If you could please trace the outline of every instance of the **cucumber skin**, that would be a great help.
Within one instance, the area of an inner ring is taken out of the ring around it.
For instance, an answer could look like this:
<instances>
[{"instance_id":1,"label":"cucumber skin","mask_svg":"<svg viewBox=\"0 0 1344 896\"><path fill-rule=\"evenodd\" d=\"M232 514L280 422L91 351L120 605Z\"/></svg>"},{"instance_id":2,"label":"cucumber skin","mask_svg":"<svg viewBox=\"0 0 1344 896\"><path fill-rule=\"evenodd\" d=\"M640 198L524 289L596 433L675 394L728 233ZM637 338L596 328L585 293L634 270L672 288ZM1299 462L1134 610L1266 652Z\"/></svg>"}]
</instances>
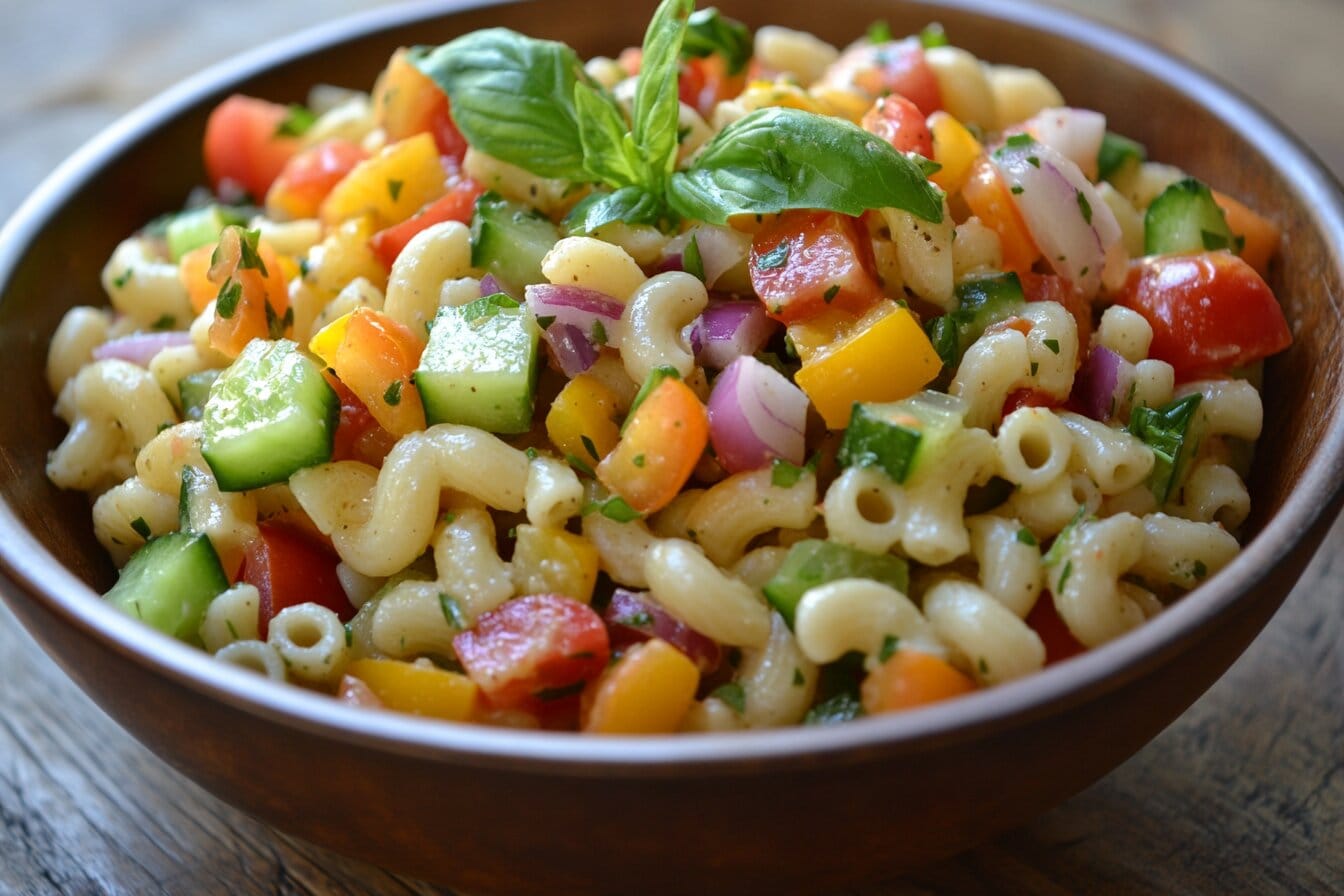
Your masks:
<instances>
[{"instance_id":1,"label":"cucumber skin","mask_svg":"<svg viewBox=\"0 0 1344 896\"><path fill-rule=\"evenodd\" d=\"M253 340L215 383L203 414L204 434L201 451L222 491L243 491L287 480L296 470L330 461L340 410L339 397L323 377L318 365L303 354L293 341ZM268 419L255 417L259 410L279 410ZM269 400L276 408L261 409L256 406ZM300 392L310 392L305 401ZM262 375L252 373L260 367Z\"/></svg>"},{"instance_id":2,"label":"cucumber skin","mask_svg":"<svg viewBox=\"0 0 1344 896\"><path fill-rule=\"evenodd\" d=\"M1004 274L967 280L955 287L959 305L957 309L928 321L925 331L947 369L955 369L967 349L992 324L1010 318L1025 308L1026 302L1020 280L1015 273L1009 272Z\"/></svg>"},{"instance_id":3,"label":"cucumber skin","mask_svg":"<svg viewBox=\"0 0 1344 896\"><path fill-rule=\"evenodd\" d=\"M560 232L553 223L524 205L504 199L494 192L487 192L477 199L471 226L472 266L489 272L518 292L526 285L546 281L541 269L542 259L560 238Z\"/></svg>"},{"instance_id":4,"label":"cucumber skin","mask_svg":"<svg viewBox=\"0 0 1344 896\"><path fill-rule=\"evenodd\" d=\"M908 591L909 575L907 561L890 554L878 555L835 542L808 539L793 545L779 570L763 589L768 601L792 628L798 603L808 589L843 578L864 578L884 583L903 593Z\"/></svg>"},{"instance_id":5,"label":"cucumber skin","mask_svg":"<svg viewBox=\"0 0 1344 896\"><path fill-rule=\"evenodd\" d=\"M507 434L522 433L531 429L538 374L539 331L531 315L507 297L487 297L460 308L442 308L431 328L429 341L414 376L429 425L448 423L477 427L489 432ZM472 316L477 305L481 307L497 298L503 298L514 307L496 305L491 313Z\"/></svg>"},{"instance_id":6,"label":"cucumber skin","mask_svg":"<svg viewBox=\"0 0 1344 896\"><path fill-rule=\"evenodd\" d=\"M212 385L223 371L215 369L211 369L190 374L181 378L178 383L178 389L183 417L187 420L200 420Z\"/></svg>"},{"instance_id":7,"label":"cucumber skin","mask_svg":"<svg viewBox=\"0 0 1344 896\"><path fill-rule=\"evenodd\" d=\"M1225 215L1214 199L1208 186L1194 178L1187 177L1171 184L1151 202L1144 216L1144 249L1146 255L1192 253L1223 249L1236 250L1235 238L1226 222Z\"/></svg>"},{"instance_id":8,"label":"cucumber skin","mask_svg":"<svg viewBox=\"0 0 1344 896\"><path fill-rule=\"evenodd\" d=\"M886 473L894 482L903 483L926 462L928 457L941 449L955 432L963 427L963 416L955 408L939 407L947 397L926 391L896 402L879 404L855 404L851 419L837 454L837 461L842 467L857 466L874 466ZM919 422L918 428L893 421L899 415L909 415Z\"/></svg>"},{"instance_id":9,"label":"cucumber skin","mask_svg":"<svg viewBox=\"0 0 1344 896\"><path fill-rule=\"evenodd\" d=\"M199 643L198 630L211 601L230 586L211 543L205 535L173 532L152 539L133 555L122 571L117 582L104 596L111 605L163 633L189 643Z\"/></svg>"}]
</instances>

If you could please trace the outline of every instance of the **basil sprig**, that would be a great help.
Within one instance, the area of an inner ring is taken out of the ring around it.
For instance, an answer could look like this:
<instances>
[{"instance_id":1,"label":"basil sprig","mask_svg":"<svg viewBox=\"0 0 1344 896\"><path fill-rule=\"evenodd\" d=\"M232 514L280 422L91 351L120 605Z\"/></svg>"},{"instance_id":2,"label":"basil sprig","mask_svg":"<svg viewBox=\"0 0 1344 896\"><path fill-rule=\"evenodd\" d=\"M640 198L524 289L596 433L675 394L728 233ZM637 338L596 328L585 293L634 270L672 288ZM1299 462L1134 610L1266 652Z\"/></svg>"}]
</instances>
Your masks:
<instances>
[{"instance_id":1,"label":"basil sprig","mask_svg":"<svg viewBox=\"0 0 1344 896\"><path fill-rule=\"evenodd\" d=\"M818 208L856 216L871 208L898 207L928 221L941 222L943 196L928 180L925 164L895 150L889 143L846 121L790 108L773 107L758 110L725 127L703 150L692 169L674 174L668 198L675 213L721 225L732 215L773 213L787 209Z\"/></svg>"},{"instance_id":2,"label":"basil sprig","mask_svg":"<svg viewBox=\"0 0 1344 896\"><path fill-rule=\"evenodd\" d=\"M437 48L415 48L409 58L450 96L454 122L470 144L493 157L518 166L542 177L588 180L590 175L584 164L584 153L574 96L576 84L590 82L576 53L563 43L529 38L508 29L494 28L469 33Z\"/></svg>"},{"instance_id":3,"label":"basil sprig","mask_svg":"<svg viewBox=\"0 0 1344 896\"><path fill-rule=\"evenodd\" d=\"M718 133L687 170L677 172L679 110L677 78L682 55L723 51L731 67L750 39L711 9L693 16L694 0L663 0L648 27L629 124L613 98L587 76L577 55L569 47L499 28L470 33L437 48L413 50L411 60L449 96L456 124L472 147L539 176L605 185L565 219L570 233L588 233L611 221L662 224L674 214L721 224L733 215L771 213L794 208L816 208L857 215L870 208L896 207L933 222L941 221L942 195L926 178L934 164L902 153L847 121L797 110L776 108L757 110Z\"/></svg>"}]
</instances>

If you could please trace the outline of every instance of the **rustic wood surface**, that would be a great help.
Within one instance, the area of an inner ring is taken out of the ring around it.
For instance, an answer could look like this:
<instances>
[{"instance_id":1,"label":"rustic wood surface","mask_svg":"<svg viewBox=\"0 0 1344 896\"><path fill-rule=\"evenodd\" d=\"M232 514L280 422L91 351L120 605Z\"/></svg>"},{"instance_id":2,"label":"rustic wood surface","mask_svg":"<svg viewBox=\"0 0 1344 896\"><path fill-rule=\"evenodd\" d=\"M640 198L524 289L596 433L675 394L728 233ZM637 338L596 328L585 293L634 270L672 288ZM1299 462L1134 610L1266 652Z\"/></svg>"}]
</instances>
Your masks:
<instances>
[{"instance_id":1,"label":"rustic wood surface","mask_svg":"<svg viewBox=\"0 0 1344 896\"><path fill-rule=\"evenodd\" d=\"M1279 614L1230 672L1182 718L1121 768L1069 802L986 846L902 880L864 889L862 896L933 892L1134 893L1344 893L1344 593L1338 556L1344 540L1341 522ZM447 892L295 841L222 804L164 765L99 712L0 608L0 894L426 894ZM305 4L242 0L210 5L181 0L49 0L43 4L0 0L5 36L0 54L0 109L0 218L4 217L56 162L116 116L174 80L250 45L373 4L370 0L309 0ZM1344 104L1337 94L1335 57L1344 28L1344 3L1328 0L1057 0L1057 4L1093 15L1152 39L1213 71L1261 102L1307 141L1335 172L1344 172Z\"/></svg>"}]
</instances>

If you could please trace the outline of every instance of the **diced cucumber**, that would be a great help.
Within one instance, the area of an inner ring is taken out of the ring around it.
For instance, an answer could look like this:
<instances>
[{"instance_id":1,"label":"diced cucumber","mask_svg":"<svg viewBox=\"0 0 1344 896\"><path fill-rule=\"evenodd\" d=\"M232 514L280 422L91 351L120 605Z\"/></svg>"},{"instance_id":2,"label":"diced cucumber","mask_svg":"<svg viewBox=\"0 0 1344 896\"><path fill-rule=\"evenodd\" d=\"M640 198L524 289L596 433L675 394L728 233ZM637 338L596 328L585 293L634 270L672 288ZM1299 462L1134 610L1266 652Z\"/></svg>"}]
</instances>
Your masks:
<instances>
[{"instance_id":1,"label":"diced cucumber","mask_svg":"<svg viewBox=\"0 0 1344 896\"><path fill-rule=\"evenodd\" d=\"M948 369L955 369L967 349L989 326L1012 317L1024 309L1026 303L1020 280L1014 272L962 281L956 288L958 307L947 314L931 319L926 326L926 331L936 351Z\"/></svg>"},{"instance_id":2,"label":"diced cucumber","mask_svg":"<svg viewBox=\"0 0 1344 896\"><path fill-rule=\"evenodd\" d=\"M1152 255L1209 251L1224 249L1238 250L1237 241L1226 222L1223 211L1216 203L1208 186L1193 178L1185 178L1170 185L1153 200L1146 212L1144 222L1145 254Z\"/></svg>"},{"instance_id":3,"label":"diced cucumber","mask_svg":"<svg viewBox=\"0 0 1344 896\"><path fill-rule=\"evenodd\" d=\"M240 491L287 480L294 471L330 460L340 406L336 393L323 377L321 369L290 340L269 341L257 339L248 344L232 365L215 381L204 409L202 454L210 466L221 491Z\"/></svg>"},{"instance_id":4,"label":"diced cucumber","mask_svg":"<svg viewBox=\"0 0 1344 896\"><path fill-rule=\"evenodd\" d=\"M1139 142L1106 130L1098 154L1098 167L1099 179L1107 180L1115 173L1130 162L1141 163L1147 159L1146 148Z\"/></svg>"},{"instance_id":5,"label":"diced cucumber","mask_svg":"<svg viewBox=\"0 0 1344 896\"><path fill-rule=\"evenodd\" d=\"M214 483L209 474L204 470L189 464L183 466L181 474L181 484L179 492L179 529L184 532L193 533L201 533L206 531L210 521L209 516L212 510L207 497Z\"/></svg>"},{"instance_id":6,"label":"diced cucumber","mask_svg":"<svg viewBox=\"0 0 1344 896\"><path fill-rule=\"evenodd\" d=\"M541 269L541 261L560 238L559 230L550 220L525 205L507 200L492 192L487 192L477 199L471 227L472 266L489 272L519 293L523 286L546 281Z\"/></svg>"},{"instance_id":7,"label":"diced cucumber","mask_svg":"<svg viewBox=\"0 0 1344 896\"><path fill-rule=\"evenodd\" d=\"M472 426L496 433L521 433L531 428L536 382L539 371L538 346L540 332L531 314L502 292L462 306L442 308L434 321L415 378L429 424L452 423Z\"/></svg>"},{"instance_id":8,"label":"diced cucumber","mask_svg":"<svg viewBox=\"0 0 1344 896\"><path fill-rule=\"evenodd\" d=\"M165 236L171 260L177 263L183 255L201 246L217 242L223 229L230 225L244 225L248 219L237 210L216 204L212 204L182 212L169 219L165 228Z\"/></svg>"},{"instance_id":9,"label":"diced cucumber","mask_svg":"<svg viewBox=\"0 0 1344 896\"><path fill-rule=\"evenodd\" d=\"M837 455L840 466L873 466L883 471L895 482L902 483L931 457L937 455L957 431L963 428L967 405L959 398L928 389L909 398L890 403L856 404Z\"/></svg>"},{"instance_id":10,"label":"diced cucumber","mask_svg":"<svg viewBox=\"0 0 1344 896\"><path fill-rule=\"evenodd\" d=\"M908 590L909 575L908 564L904 559L891 554L874 554L836 542L811 539L794 543L777 573L764 587L765 596L792 628L797 605L807 590L838 579L851 578L871 579L888 585L904 593Z\"/></svg>"},{"instance_id":11,"label":"diced cucumber","mask_svg":"<svg viewBox=\"0 0 1344 896\"><path fill-rule=\"evenodd\" d=\"M126 614L141 620L159 631L184 641L197 642L199 628L209 603L230 586L213 547L206 536L175 532L153 538L135 553L121 572L117 582L105 596L108 602Z\"/></svg>"},{"instance_id":12,"label":"diced cucumber","mask_svg":"<svg viewBox=\"0 0 1344 896\"><path fill-rule=\"evenodd\" d=\"M216 368L189 374L178 381L178 387L183 417L188 420L200 420L209 397L211 387L222 372Z\"/></svg>"},{"instance_id":13,"label":"diced cucumber","mask_svg":"<svg viewBox=\"0 0 1344 896\"><path fill-rule=\"evenodd\" d=\"M1165 503L1183 483L1188 473L1191 462L1198 450L1199 435L1194 424L1202 398L1202 394L1194 393L1169 403L1160 409L1139 407L1132 410L1128 430L1153 449L1156 461L1147 483L1159 503Z\"/></svg>"}]
</instances>

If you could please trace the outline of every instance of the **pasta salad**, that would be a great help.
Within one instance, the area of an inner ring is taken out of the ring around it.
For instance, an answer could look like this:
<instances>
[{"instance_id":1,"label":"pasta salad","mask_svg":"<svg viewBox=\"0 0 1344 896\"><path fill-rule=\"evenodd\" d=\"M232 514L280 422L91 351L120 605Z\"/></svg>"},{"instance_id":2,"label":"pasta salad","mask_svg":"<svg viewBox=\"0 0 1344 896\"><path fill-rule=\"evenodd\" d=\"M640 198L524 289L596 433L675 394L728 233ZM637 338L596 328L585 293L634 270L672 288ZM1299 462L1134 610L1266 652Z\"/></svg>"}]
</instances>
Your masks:
<instances>
[{"instance_id":1,"label":"pasta salad","mask_svg":"<svg viewBox=\"0 0 1344 896\"><path fill-rule=\"evenodd\" d=\"M1251 505L1244 481L1261 427L1260 362L1291 344L1287 322L1264 278L1280 239L1274 223L1111 130L1101 112L1071 107L1040 71L983 63L935 26L905 37L879 22L846 49L783 26L755 30L693 0L663 0L640 47L584 61L568 46L497 28L395 53L369 93L321 85L299 106L235 94L212 111L202 144L209 185L120 243L102 273L111 308L73 308L52 337L47 374L68 434L48 460L52 483L90 493L95 534L122 572L105 599L121 610L222 660L359 705L482 724L615 734L656 734L834 722L912 708L1015 679L1126 634L1231 561Z\"/></svg>"}]
</instances>

